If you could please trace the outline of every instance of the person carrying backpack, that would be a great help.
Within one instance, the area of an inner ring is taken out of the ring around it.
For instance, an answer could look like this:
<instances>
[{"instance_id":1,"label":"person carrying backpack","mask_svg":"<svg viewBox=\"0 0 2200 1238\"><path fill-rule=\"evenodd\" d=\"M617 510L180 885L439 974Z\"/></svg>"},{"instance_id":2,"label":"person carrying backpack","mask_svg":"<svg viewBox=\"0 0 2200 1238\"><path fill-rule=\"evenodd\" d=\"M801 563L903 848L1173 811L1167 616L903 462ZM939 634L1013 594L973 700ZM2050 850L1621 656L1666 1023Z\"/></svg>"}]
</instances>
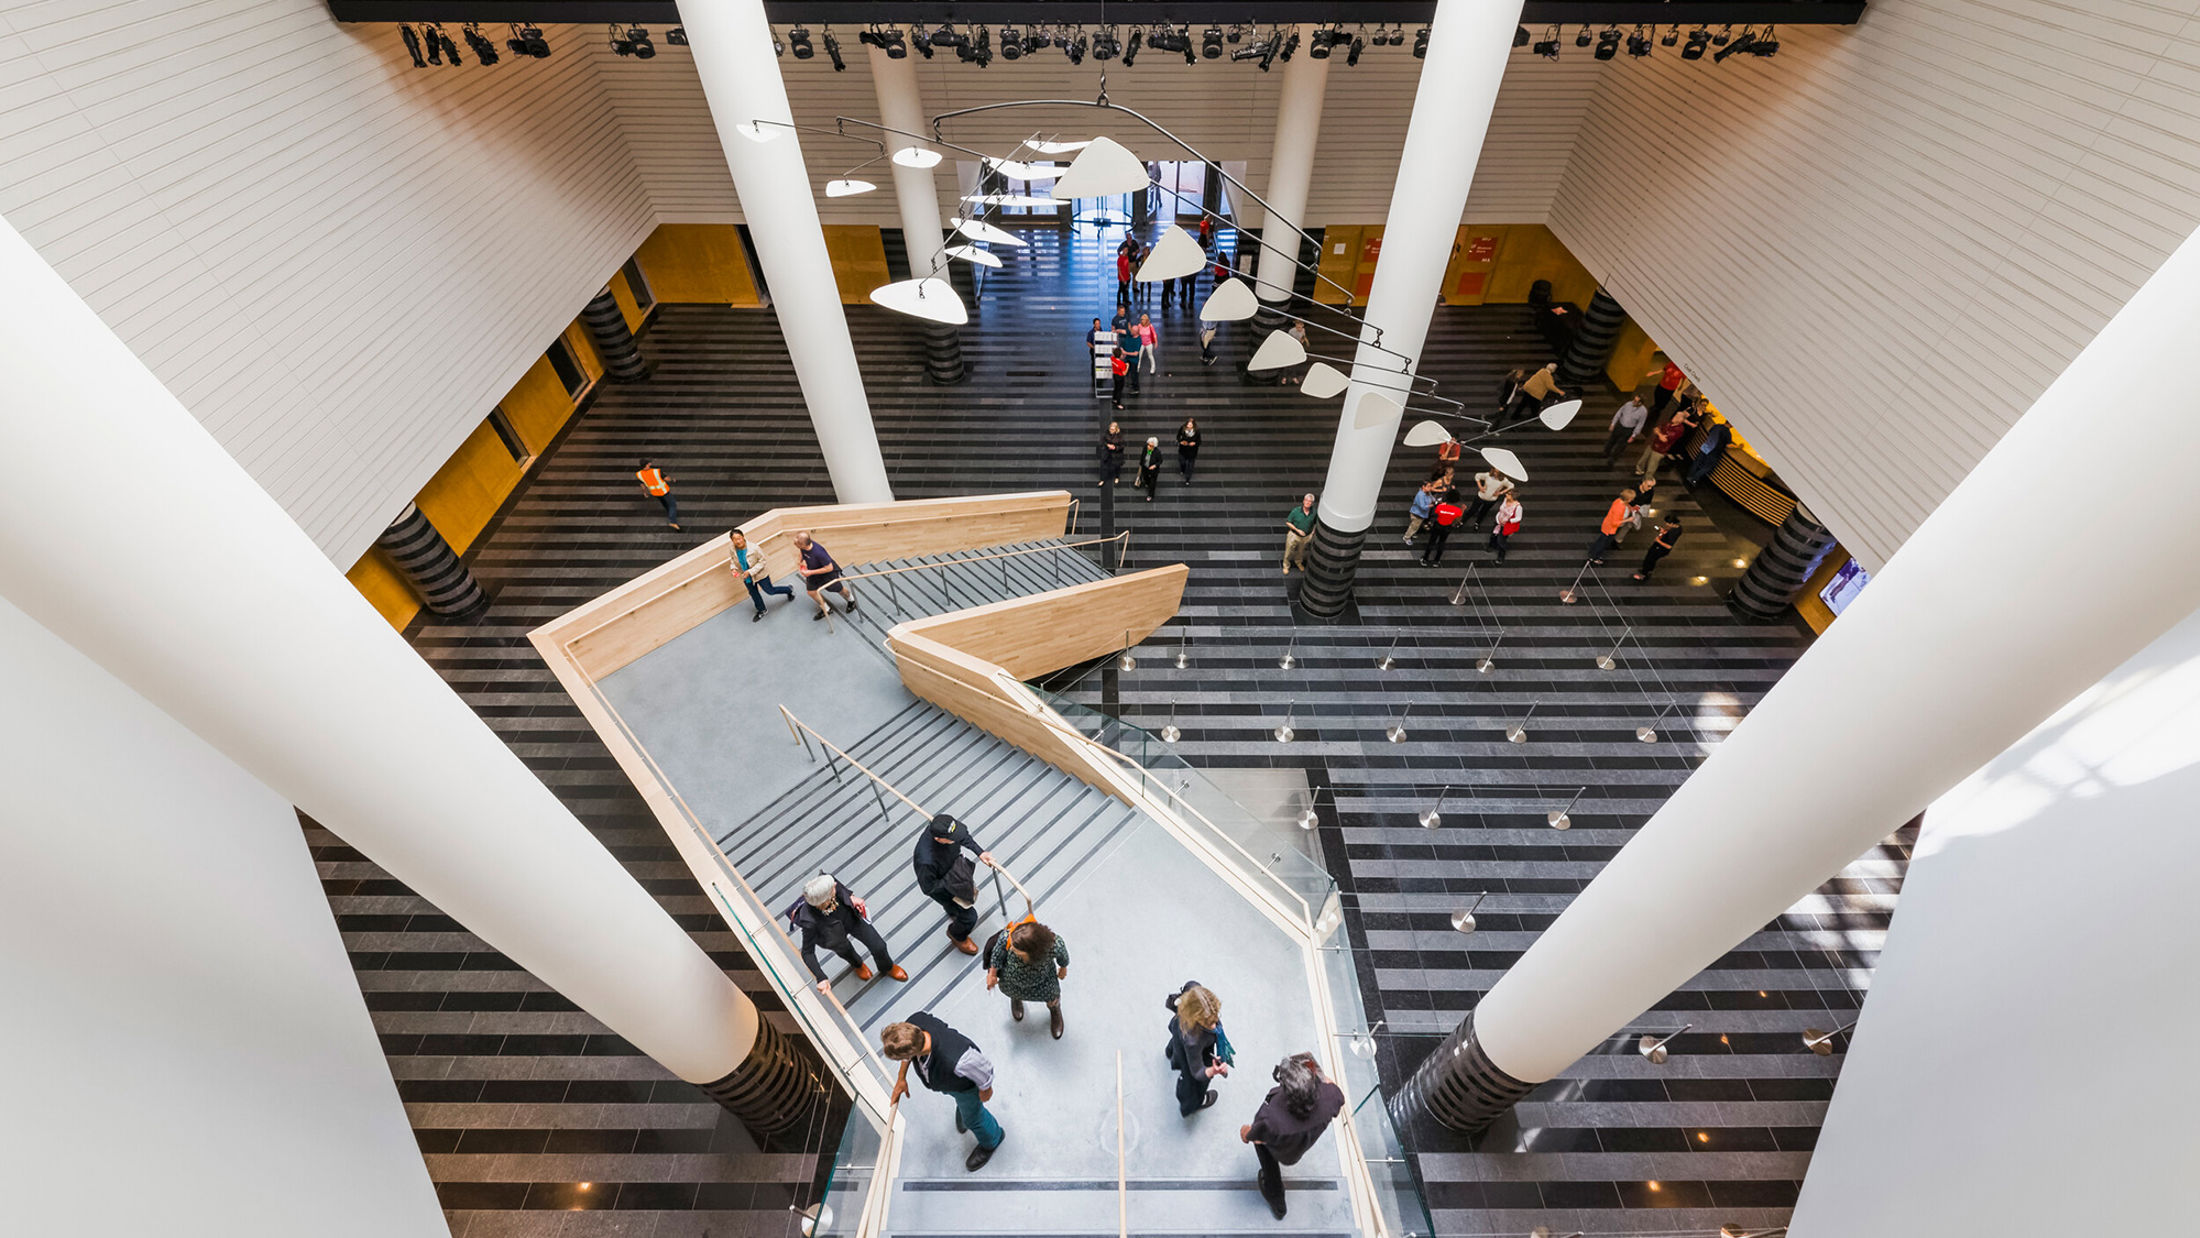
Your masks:
<instances>
[{"instance_id":1,"label":"person carrying backpack","mask_svg":"<svg viewBox=\"0 0 2200 1238\"><path fill-rule=\"evenodd\" d=\"M936 814L922 826L913 852L913 865L919 891L939 903L948 914L947 934L959 952L976 956L979 947L969 939L978 919L975 908L976 876L972 858L991 868L995 858L974 841L965 825L946 813Z\"/></svg>"},{"instance_id":2,"label":"person carrying backpack","mask_svg":"<svg viewBox=\"0 0 2200 1238\"><path fill-rule=\"evenodd\" d=\"M1424 567L1439 567L1445 542L1453 530L1463 523L1464 509L1459 503L1457 488L1452 488L1439 497L1434 505L1427 525L1428 540L1420 561Z\"/></svg>"}]
</instances>

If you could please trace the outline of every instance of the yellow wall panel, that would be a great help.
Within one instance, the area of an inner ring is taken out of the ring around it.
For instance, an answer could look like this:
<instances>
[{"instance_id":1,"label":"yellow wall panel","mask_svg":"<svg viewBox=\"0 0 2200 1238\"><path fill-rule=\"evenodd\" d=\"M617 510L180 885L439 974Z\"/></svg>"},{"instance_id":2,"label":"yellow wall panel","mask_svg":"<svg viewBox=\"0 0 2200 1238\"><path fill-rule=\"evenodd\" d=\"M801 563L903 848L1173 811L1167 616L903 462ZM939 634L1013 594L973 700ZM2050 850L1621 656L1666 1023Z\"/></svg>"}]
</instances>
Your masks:
<instances>
[{"instance_id":1,"label":"yellow wall panel","mask_svg":"<svg viewBox=\"0 0 2200 1238\"><path fill-rule=\"evenodd\" d=\"M575 405L546 358L538 358L501 402L502 408L532 454L540 454L547 448L572 414Z\"/></svg>"},{"instance_id":2,"label":"yellow wall panel","mask_svg":"<svg viewBox=\"0 0 2200 1238\"><path fill-rule=\"evenodd\" d=\"M523 471L485 420L424 487L415 499L421 511L458 554L465 552L521 478Z\"/></svg>"},{"instance_id":3,"label":"yellow wall panel","mask_svg":"<svg viewBox=\"0 0 2200 1238\"><path fill-rule=\"evenodd\" d=\"M624 271L615 272L609 283L609 288L621 311L622 316L629 330L638 331L646 314L639 305Z\"/></svg>"},{"instance_id":4,"label":"yellow wall panel","mask_svg":"<svg viewBox=\"0 0 2200 1238\"><path fill-rule=\"evenodd\" d=\"M421 608L421 603L405 579L379 548L371 548L347 573L347 578L354 586L394 628L401 630Z\"/></svg>"},{"instance_id":5,"label":"yellow wall panel","mask_svg":"<svg viewBox=\"0 0 2200 1238\"><path fill-rule=\"evenodd\" d=\"M722 224L660 224L635 254L645 277L660 303L710 303L756 306L761 303L735 226Z\"/></svg>"},{"instance_id":6,"label":"yellow wall panel","mask_svg":"<svg viewBox=\"0 0 2200 1238\"><path fill-rule=\"evenodd\" d=\"M1338 288L1353 289L1360 258L1363 227L1355 225L1330 225L1323 229L1322 251L1318 271L1323 281L1317 281L1313 293L1313 300L1325 304L1345 304L1348 298Z\"/></svg>"},{"instance_id":7,"label":"yellow wall panel","mask_svg":"<svg viewBox=\"0 0 2200 1238\"><path fill-rule=\"evenodd\" d=\"M879 227L866 225L825 225L823 229L840 296L844 304L868 304L871 291L891 281Z\"/></svg>"},{"instance_id":8,"label":"yellow wall panel","mask_svg":"<svg viewBox=\"0 0 2200 1238\"><path fill-rule=\"evenodd\" d=\"M1507 225L1469 225L1458 228L1442 289L1443 300L1450 305L1480 305L1488 298L1488 283L1502 249Z\"/></svg>"},{"instance_id":9,"label":"yellow wall panel","mask_svg":"<svg viewBox=\"0 0 2200 1238\"><path fill-rule=\"evenodd\" d=\"M1508 227L1487 285L1486 301L1492 303L1524 303L1534 281L1549 280L1555 301L1586 305L1598 286L1594 277L1579 263L1546 225L1531 224Z\"/></svg>"},{"instance_id":10,"label":"yellow wall panel","mask_svg":"<svg viewBox=\"0 0 2200 1238\"><path fill-rule=\"evenodd\" d=\"M1632 392L1647 382L1646 375L1656 363L1659 348L1630 316L1624 323L1606 367L1607 378L1620 392Z\"/></svg>"}]
</instances>

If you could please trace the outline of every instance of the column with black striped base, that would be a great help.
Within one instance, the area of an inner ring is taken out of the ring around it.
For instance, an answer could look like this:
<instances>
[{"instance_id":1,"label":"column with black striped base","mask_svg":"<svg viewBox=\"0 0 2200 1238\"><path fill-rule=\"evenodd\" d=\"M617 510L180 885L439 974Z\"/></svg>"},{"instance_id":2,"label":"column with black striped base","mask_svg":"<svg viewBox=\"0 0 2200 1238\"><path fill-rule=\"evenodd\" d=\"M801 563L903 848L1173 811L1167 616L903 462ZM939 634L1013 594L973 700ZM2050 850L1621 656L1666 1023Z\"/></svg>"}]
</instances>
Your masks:
<instances>
[{"instance_id":1,"label":"column with black striped base","mask_svg":"<svg viewBox=\"0 0 2200 1238\"><path fill-rule=\"evenodd\" d=\"M828 1089L809 1051L802 1042L782 1034L766 1019L759 1019L755 1043L740 1065L723 1077L701 1088L742 1122L752 1135L763 1137L784 1134L801 1128L816 1099Z\"/></svg>"},{"instance_id":2,"label":"column with black striped base","mask_svg":"<svg viewBox=\"0 0 2200 1238\"><path fill-rule=\"evenodd\" d=\"M1834 534L1815 520L1801 503L1775 533L1773 541L1761 551L1727 597L1730 604L1745 615L1762 620L1776 619L1791 605L1834 545Z\"/></svg>"},{"instance_id":3,"label":"column with black striped base","mask_svg":"<svg viewBox=\"0 0 2200 1238\"><path fill-rule=\"evenodd\" d=\"M1530 1092L1534 1085L1514 1078L1496 1066L1483 1049L1475 1033L1474 1016L1471 1010L1451 1035L1426 1058L1389 1103L1391 1113L1400 1127L1408 1126L1415 1115L1425 1111L1448 1128L1466 1134L1478 1134Z\"/></svg>"},{"instance_id":4,"label":"column with black striped base","mask_svg":"<svg viewBox=\"0 0 2200 1238\"><path fill-rule=\"evenodd\" d=\"M1592 299L1557 374L1558 384L1572 395L1583 395L1583 385L1594 381L1604 370L1626 318L1625 311L1615 299L1599 287Z\"/></svg>"},{"instance_id":5,"label":"column with black striped base","mask_svg":"<svg viewBox=\"0 0 2200 1238\"><path fill-rule=\"evenodd\" d=\"M605 377L610 381L623 384L644 381L648 376L649 370L612 292L607 288L595 295L583 312L582 319L592 344L605 365Z\"/></svg>"},{"instance_id":6,"label":"column with black striped base","mask_svg":"<svg viewBox=\"0 0 2200 1238\"><path fill-rule=\"evenodd\" d=\"M477 613L488 606L488 597L448 543L415 506L409 503L398 519L376 540L421 598L427 609L438 615L463 618Z\"/></svg>"},{"instance_id":7,"label":"column with black striped base","mask_svg":"<svg viewBox=\"0 0 2200 1238\"><path fill-rule=\"evenodd\" d=\"M1318 517L1308 550L1305 581L1298 596L1299 606L1310 615L1320 618L1332 618L1342 613L1351 600L1361 549L1367 537L1367 530L1350 533L1340 532Z\"/></svg>"}]
</instances>

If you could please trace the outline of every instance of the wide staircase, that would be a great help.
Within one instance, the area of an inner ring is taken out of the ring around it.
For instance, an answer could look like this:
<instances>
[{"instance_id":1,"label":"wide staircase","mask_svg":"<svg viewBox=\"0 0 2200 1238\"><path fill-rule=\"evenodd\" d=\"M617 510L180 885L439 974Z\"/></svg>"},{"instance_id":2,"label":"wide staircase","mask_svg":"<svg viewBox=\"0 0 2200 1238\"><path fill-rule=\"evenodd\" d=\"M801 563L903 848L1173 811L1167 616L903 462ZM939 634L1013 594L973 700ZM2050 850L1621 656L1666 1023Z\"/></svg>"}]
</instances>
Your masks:
<instances>
[{"instance_id":1,"label":"wide staircase","mask_svg":"<svg viewBox=\"0 0 2200 1238\"><path fill-rule=\"evenodd\" d=\"M913 1011L929 1009L953 984L982 963L953 949L944 933L944 911L916 888L911 857L923 820L878 784L819 746L812 777L717 839L727 857L775 912L793 906L810 876L829 871L859 896L911 979L905 985L880 977L860 983L843 960L828 953L819 957L838 997L867 1035ZM953 814L1010 869L1035 899L1045 902L1100 859L1143 818L1132 808L921 700L847 747L847 754L928 810ZM978 941L1024 911L1023 898L995 877L980 889Z\"/></svg>"}]
</instances>

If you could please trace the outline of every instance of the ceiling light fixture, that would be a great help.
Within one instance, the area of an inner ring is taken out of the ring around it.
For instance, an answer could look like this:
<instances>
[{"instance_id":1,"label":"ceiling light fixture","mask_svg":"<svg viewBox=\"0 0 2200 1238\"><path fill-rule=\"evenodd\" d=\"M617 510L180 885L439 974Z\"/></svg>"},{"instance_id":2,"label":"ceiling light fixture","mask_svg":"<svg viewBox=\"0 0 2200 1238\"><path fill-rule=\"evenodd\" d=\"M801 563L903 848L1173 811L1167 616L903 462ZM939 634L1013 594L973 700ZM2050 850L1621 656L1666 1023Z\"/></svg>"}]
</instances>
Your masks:
<instances>
[{"instance_id":1,"label":"ceiling light fixture","mask_svg":"<svg viewBox=\"0 0 2200 1238\"><path fill-rule=\"evenodd\" d=\"M951 217L948 223L958 233L976 241L1019 247L1028 246L1028 241L982 220Z\"/></svg>"},{"instance_id":2,"label":"ceiling light fixture","mask_svg":"<svg viewBox=\"0 0 2200 1238\"><path fill-rule=\"evenodd\" d=\"M1123 57L1123 67L1127 69L1133 66L1143 40L1143 31L1134 27L1129 34Z\"/></svg>"},{"instance_id":3,"label":"ceiling light fixture","mask_svg":"<svg viewBox=\"0 0 2200 1238\"><path fill-rule=\"evenodd\" d=\"M1357 67L1366 44L1365 38L1355 35L1351 41L1346 59L1347 67Z\"/></svg>"},{"instance_id":4,"label":"ceiling light fixture","mask_svg":"<svg viewBox=\"0 0 2200 1238\"><path fill-rule=\"evenodd\" d=\"M1533 44L1532 50L1535 55L1552 60L1558 59L1560 50L1560 30L1554 24L1547 32L1544 39Z\"/></svg>"},{"instance_id":5,"label":"ceiling light fixture","mask_svg":"<svg viewBox=\"0 0 2200 1238\"><path fill-rule=\"evenodd\" d=\"M1639 24L1626 40L1627 51L1630 57L1643 58L1652 55L1653 43L1652 39Z\"/></svg>"},{"instance_id":6,"label":"ceiling light fixture","mask_svg":"<svg viewBox=\"0 0 2200 1238\"><path fill-rule=\"evenodd\" d=\"M550 50L542 30L532 25L524 26L510 24L512 36L506 43L506 47L516 56L540 59L549 58Z\"/></svg>"},{"instance_id":7,"label":"ceiling light fixture","mask_svg":"<svg viewBox=\"0 0 2200 1238\"><path fill-rule=\"evenodd\" d=\"M477 23L467 23L462 30L463 37L481 65L487 66L497 64L500 57L495 43L483 35Z\"/></svg>"},{"instance_id":8,"label":"ceiling light fixture","mask_svg":"<svg viewBox=\"0 0 2200 1238\"><path fill-rule=\"evenodd\" d=\"M1091 54L1095 60L1104 62L1116 58L1122 50L1122 46L1114 28L1111 26L1102 28L1093 38L1091 44Z\"/></svg>"},{"instance_id":9,"label":"ceiling light fixture","mask_svg":"<svg viewBox=\"0 0 2200 1238\"><path fill-rule=\"evenodd\" d=\"M940 152L917 146L909 146L896 151L892 155L892 162L901 166L917 169L928 169L936 166L942 162L943 157Z\"/></svg>"},{"instance_id":10,"label":"ceiling light fixture","mask_svg":"<svg viewBox=\"0 0 2200 1238\"><path fill-rule=\"evenodd\" d=\"M843 178L828 181L825 190L827 198L837 198L858 195L874 191L876 187L875 183L853 178Z\"/></svg>"},{"instance_id":11,"label":"ceiling light fixture","mask_svg":"<svg viewBox=\"0 0 2200 1238\"><path fill-rule=\"evenodd\" d=\"M1680 27L1676 24L1669 28L1659 41L1663 46L1672 47L1678 43L1680 35Z\"/></svg>"},{"instance_id":12,"label":"ceiling light fixture","mask_svg":"<svg viewBox=\"0 0 2200 1238\"><path fill-rule=\"evenodd\" d=\"M894 311L936 322L959 326L968 322L967 309L945 280L933 276L886 284L873 290L869 295L873 303Z\"/></svg>"},{"instance_id":13,"label":"ceiling light fixture","mask_svg":"<svg viewBox=\"0 0 2200 1238\"><path fill-rule=\"evenodd\" d=\"M1707 27L1700 26L1689 34L1686 42L1680 52L1681 59L1691 61L1699 60L1704 56L1710 41L1710 34Z\"/></svg>"},{"instance_id":14,"label":"ceiling light fixture","mask_svg":"<svg viewBox=\"0 0 2200 1238\"><path fill-rule=\"evenodd\" d=\"M810 33L806 27L798 25L789 29L787 36L787 42L797 60L806 60L814 57L815 52Z\"/></svg>"},{"instance_id":15,"label":"ceiling light fixture","mask_svg":"<svg viewBox=\"0 0 2200 1238\"><path fill-rule=\"evenodd\" d=\"M898 29L881 30L874 28L859 32L859 43L881 49L889 59L904 59L909 55L905 35Z\"/></svg>"},{"instance_id":16,"label":"ceiling light fixture","mask_svg":"<svg viewBox=\"0 0 2200 1238\"><path fill-rule=\"evenodd\" d=\"M932 59L934 54L928 34L919 27L912 26L908 32L907 38L910 45L925 59Z\"/></svg>"},{"instance_id":17,"label":"ceiling light fixture","mask_svg":"<svg viewBox=\"0 0 2200 1238\"><path fill-rule=\"evenodd\" d=\"M1414 58L1418 60L1425 59L1427 53L1430 35L1430 28L1424 26L1416 34L1412 51Z\"/></svg>"},{"instance_id":18,"label":"ceiling light fixture","mask_svg":"<svg viewBox=\"0 0 2200 1238\"><path fill-rule=\"evenodd\" d=\"M1023 43L1021 35L1013 26L1003 26L1000 32L1001 54L1004 59L1011 61L1019 60L1023 53Z\"/></svg>"},{"instance_id":19,"label":"ceiling light fixture","mask_svg":"<svg viewBox=\"0 0 2200 1238\"><path fill-rule=\"evenodd\" d=\"M1595 48L1593 54L1595 59L1602 61L1612 60L1617 54L1620 46L1621 34L1617 27L1608 27L1597 36Z\"/></svg>"},{"instance_id":20,"label":"ceiling light fixture","mask_svg":"<svg viewBox=\"0 0 2200 1238\"><path fill-rule=\"evenodd\" d=\"M834 70L838 72L845 72L847 67L840 50L839 44L827 25L824 30L822 37L823 45Z\"/></svg>"}]
</instances>

